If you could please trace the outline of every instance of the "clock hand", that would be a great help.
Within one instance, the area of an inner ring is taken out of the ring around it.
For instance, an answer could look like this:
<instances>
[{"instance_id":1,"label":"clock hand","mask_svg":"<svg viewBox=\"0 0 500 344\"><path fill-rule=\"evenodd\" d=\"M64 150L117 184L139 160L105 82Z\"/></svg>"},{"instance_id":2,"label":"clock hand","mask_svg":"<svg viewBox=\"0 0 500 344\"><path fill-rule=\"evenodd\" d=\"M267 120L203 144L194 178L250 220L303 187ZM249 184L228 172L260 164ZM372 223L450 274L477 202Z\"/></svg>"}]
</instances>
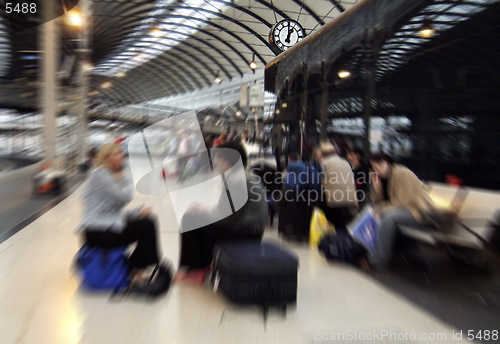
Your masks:
<instances>
[{"instance_id":1,"label":"clock hand","mask_svg":"<svg viewBox=\"0 0 500 344\"><path fill-rule=\"evenodd\" d=\"M292 28L291 30L289 26L288 28L288 32L287 36L285 40L286 43L290 43L291 33L292 35L293 30Z\"/></svg>"}]
</instances>

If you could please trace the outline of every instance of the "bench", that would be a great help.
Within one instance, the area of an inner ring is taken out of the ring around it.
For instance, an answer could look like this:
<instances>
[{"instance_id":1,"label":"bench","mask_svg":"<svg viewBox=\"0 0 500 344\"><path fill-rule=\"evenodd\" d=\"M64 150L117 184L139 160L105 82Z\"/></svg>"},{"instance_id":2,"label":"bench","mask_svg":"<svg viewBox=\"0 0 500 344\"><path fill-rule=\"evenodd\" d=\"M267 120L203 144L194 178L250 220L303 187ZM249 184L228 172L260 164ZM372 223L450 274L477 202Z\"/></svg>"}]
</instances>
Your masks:
<instances>
[{"instance_id":1,"label":"bench","mask_svg":"<svg viewBox=\"0 0 500 344\"><path fill-rule=\"evenodd\" d=\"M484 250L494 236L494 228L493 223L498 220L498 216L500 212L500 192L489 190L470 188L466 188L468 193L458 213L458 219L452 222L449 227L442 230L438 230L431 228L425 230L403 226L399 229L403 235L434 246L444 245L448 247L460 247L477 250ZM445 184L433 183L428 183L427 186L429 195L434 202L438 210L446 211L451 210L452 202L458 190Z\"/></svg>"}]
</instances>

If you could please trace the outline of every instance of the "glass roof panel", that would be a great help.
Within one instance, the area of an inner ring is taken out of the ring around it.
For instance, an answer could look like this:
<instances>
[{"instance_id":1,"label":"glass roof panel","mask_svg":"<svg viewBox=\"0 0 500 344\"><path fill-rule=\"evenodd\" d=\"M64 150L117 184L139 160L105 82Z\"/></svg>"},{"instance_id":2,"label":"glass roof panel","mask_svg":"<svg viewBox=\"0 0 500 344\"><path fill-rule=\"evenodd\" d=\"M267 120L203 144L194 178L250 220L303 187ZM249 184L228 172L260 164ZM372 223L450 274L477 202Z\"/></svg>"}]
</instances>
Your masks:
<instances>
[{"instance_id":1,"label":"glass roof panel","mask_svg":"<svg viewBox=\"0 0 500 344\"><path fill-rule=\"evenodd\" d=\"M133 32L125 39L117 50L118 54L109 58L101 63L93 69L93 73L111 77L116 75L119 71L127 71L136 67L156 57L196 32L200 21L192 19L169 17L168 13L194 18L210 20L216 16L208 12L223 11L227 6L224 2L199 0L185 0L180 3L174 0L156 0L156 6ZM179 6L172 12L167 12L168 6L174 5ZM192 28L177 25L180 24L195 26ZM195 11L188 7L197 7L201 9ZM152 29L158 29L159 31L152 32ZM162 23L158 25L158 20Z\"/></svg>"},{"instance_id":2,"label":"glass roof panel","mask_svg":"<svg viewBox=\"0 0 500 344\"><path fill-rule=\"evenodd\" d=\"M382 52L388 52L390 58L380 58L377 64L377 80L380 80L387 71L394 70L400 65L410 60L412 52L428 40L419 36L418 31L424 21L430 21L434 27L437 35L453 27L458 23L462 21L467 20L469 16L484 10L486 6L499 0L466 0L462 2L451 2L447 0L442 1L435 1L435 4L428 6L422 10L397 32L394 37L388 40L382 48Z\"/></svg>"},{"instance_id":3,"label":"glass roof panel","mask_svg":"<svg viewBox=\"0 0 500 344\"><path fill-rule=\"evenodd\" d=\"M11 45L9 44L1 44L0 47L0 76L4 76L8 71L8 68L10 64L11 60ZM7 34L7 28L2 17L0 17L0 34L2 37L1 42L4 43L9 43L9 42Z\"/></svg>"}]
</instances>

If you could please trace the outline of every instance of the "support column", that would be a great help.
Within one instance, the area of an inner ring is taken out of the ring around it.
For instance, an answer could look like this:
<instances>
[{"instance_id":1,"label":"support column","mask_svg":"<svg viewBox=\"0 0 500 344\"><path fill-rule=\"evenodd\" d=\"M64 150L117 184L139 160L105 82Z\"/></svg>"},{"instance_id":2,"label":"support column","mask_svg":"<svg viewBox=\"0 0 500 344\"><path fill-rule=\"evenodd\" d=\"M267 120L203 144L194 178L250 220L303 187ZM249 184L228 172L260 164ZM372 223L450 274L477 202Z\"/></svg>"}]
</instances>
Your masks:
<instances>
[{"instance_id":1,"label":"support column","mask_svg":"<svg viewBox=\"0 0 500 344\"><path fill-rule=\"evenodd\" d=\"M371 119L373 111L372 101L374 97L375 86L374 77L374 73L371 65L367 68L368 78L368 86L366 94L365 92L364 107L364 115L363 120L365 129L364 136L363 149L366 155L369 155L371 150L370 135L371 137Z\"/></svg>"},{"instance_id":2,"label":"support column","mask_svg":"<svg viewBox=\"0 0 500 344\"><path fill-rule=\"evenodd\" d=\"M56 77L58 62L58 52L59 34L56 19L48 20L50 18L55 18L52 14L55 10L53 1L44 1L42 8L42 17L47 20L45 24L40 25L40 39L39 43L42 51L42 72L41 113L44 119L44 138L45 158L49 160L54 160L57 154L56 150L57 128L56 124L58 95L57 88L57 77Z\"/></svg>"},{"instance_id":3,"label":"support column","mask_svg":"<svg viewBox=\"0 0 500 344\"><path fill-rule=\"evenodd\" d=\"M253 108L255 125L254 130L254 141L256 140L258 129L258 117L259 107L255 107Z\"/></svg>"},{"instance_id":4,"label":"support column","mask_svg":"<svg viewBox=\"0 0 500 344\"><path fill-rule=\"evenodd\" d=\"M363 149L365 154L368 155L371 153L371 145L370 141L371 131L371 120L373 113L372 101L374 97L375 89L375 64L378 47L378 43L372 42L373 32L373 24L367 23L367 27L365 27L364 39L365 59L365 68L367 75L367 81L366 90L364 98L364 115L363 120L365 129L364 136Z\"/></svg>"},{"instance_id":5,"label":"support column","mask_svg":"<svg viewBox=\"0 0 500 344\"><path fill-rule=\"evenodd\" d=\"M278 99L277 99L275 112L273 124L273 130L275 133L275 147L280 147L280 153L282 149L282 126L284 115L281 106L282 102L281 97L281 95L278 95Z\"/></svg>"},{"instance_id":6,"label":"support column","mask_svg":"<svg viewBox=\"0 0 500 344\"><path fill-rule=\"evenodd\" d=\"M306 122L307 115L307 111L308 89L308 71L306 62L303 62L302 68L303 70L303 81L304 83L302 88L303 90L301 105L302 105L300 110L301 112L301 126L300 124L301 133L300 159L304 159L304 152L306 147L304 147L305 140L307 139L307 120ZM309 156L306 157L309 158Z\"/></svg>"},{"instance_id":7,"label":"support column","mask_svg":"<svg viewBox=\"0 0 500 344\"><path fill-rule=\"evenodd\" d=\"M418 112L414 118L412 124L416 133L415 151L417 158L417 167L413 169L413 172L417 174L421 179L430 180L439 180L439 176L437 174L437 169L432 158L432 146L431 141L435 127L432 122L438 117L433 115L433 110L432 105L434 102L433 95L424 91L422 91L415 94ZM440 133L434 133L438 135Z\"/></svg>"},{"instance_id":8,"label":"support column","mask_svg":"<svg viewBox=\"0 0 500 344\"><path fill-rule=\"evenodd\" d=\"M78 160L82 162L86 160L87 147L86 142L88 132L87 127L88 121L86 113L87 103L87 99L89 91L89 84L88 77L89 71L85 71L85 64L90 64L89 60L91 55L90 44L91 25L90 21L91 15L90 1L86 0L80 0L79 2L84 20L84 24L80 31L79 38L80 36L79 52L80 56L80 78L81 82L80 87L80 95L77 110L77 119L78 123L77 132L78 145L77 148Z\"/></svg>"},{"instance_id":9,"label":"support column","mask_svg":"<svg viewBox=\"0 0 500 344\"><path fill-rule=\"evenodd\" d=\"M329 89L326 76L327 71L326 70L326 65L324 61L322 63L322 97L320 117L321 132L320 133L320 140L323 141L327 140L327 131L328 111L329 93Z\"/></svg>"}]
</instances>

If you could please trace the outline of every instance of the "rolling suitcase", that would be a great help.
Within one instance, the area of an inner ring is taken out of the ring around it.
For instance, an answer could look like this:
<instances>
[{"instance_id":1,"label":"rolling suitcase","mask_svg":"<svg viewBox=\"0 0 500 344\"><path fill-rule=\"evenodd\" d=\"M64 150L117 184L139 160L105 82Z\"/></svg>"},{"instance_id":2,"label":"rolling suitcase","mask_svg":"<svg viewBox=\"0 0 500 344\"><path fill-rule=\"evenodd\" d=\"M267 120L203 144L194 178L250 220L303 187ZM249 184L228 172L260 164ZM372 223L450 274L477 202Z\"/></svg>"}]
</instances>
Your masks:
<instances>
[{"instance_id":1,"label":"rolling suitcase","mask_svg":"<svg viewBox=\"0 0 500 344\"><path fill-rule=\"evenodd\" d=\"M306 200L298 198L293 192L290 197L291 201L288 201L284 199L280 202L278 230L283 238L290 241L307 242L309 239L309 229L310 225L311 209Z\"/></svg>"},{"instance_id":2,"label":"rolling suitcase","mask_svg":"<svg viewBox=\"0 0 500 344\"><path fill-rule=\"evenodd\" d=\"M295 304L297 297L297 285L298 259L294 254L275 244L255 242L228 242L216 245L214 255L215 259L214 264L214 290L220 289L230 301L239 304L256 304L263 307L265 321L270 307L280 307L285 316L288 304Z\"/></svg>"}]
</instances>

